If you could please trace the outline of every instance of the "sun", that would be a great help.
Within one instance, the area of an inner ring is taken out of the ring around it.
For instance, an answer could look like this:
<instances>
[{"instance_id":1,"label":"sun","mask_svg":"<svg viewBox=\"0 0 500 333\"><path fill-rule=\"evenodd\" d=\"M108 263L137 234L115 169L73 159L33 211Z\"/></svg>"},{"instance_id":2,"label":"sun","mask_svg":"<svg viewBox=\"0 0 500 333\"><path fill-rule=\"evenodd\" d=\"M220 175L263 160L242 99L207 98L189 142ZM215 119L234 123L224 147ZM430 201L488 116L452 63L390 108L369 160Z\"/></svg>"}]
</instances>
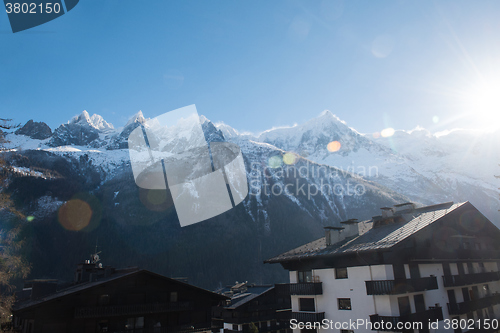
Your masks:
<instances>
[{"instance_id":1,"label":"sun","mask_svg":"<svg viewBox=\"0 0 500 333\"><path fill-rule=\"evenodd\" d=\"M477 84L466 93L466 106L469 112L476 120L484 125L484 127L498 127L500 124L500 82L482 82L481 84Z\"/></svg>"}]
</instances>

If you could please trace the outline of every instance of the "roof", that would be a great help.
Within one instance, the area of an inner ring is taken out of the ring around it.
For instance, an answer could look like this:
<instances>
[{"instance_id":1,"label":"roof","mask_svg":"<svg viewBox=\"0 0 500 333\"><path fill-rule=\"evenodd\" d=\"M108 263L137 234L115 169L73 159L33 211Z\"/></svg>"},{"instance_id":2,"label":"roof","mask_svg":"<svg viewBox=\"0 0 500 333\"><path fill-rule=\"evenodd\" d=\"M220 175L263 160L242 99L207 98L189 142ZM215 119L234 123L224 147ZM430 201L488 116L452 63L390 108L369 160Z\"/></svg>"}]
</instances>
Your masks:
<instances>
[{"instance_id":1,"label":"roof","mask_svg":"<svg viewBox=\"0 0 500 333\"><path fill-rule=\"evenodd\" d=\"M231 297L231 302L224 308L229 309L234 309L245 304L259 296L265 293L274 288L274 285L259 285L244 283L238 283L234 286L228 286L224 288L217 290L218 293L223 294L230 293L236 291ZM244 287L244 291L239 292L238 289Z\"/></svg>"},{"instance_id":2,"label":"roof","mask_svg":"<svg viewBox=\"0 0 500 333\"><path fill-rule=\"evenodd\" d=\"M316 257L322 257L343 255L365 251L383 250L389 249L422 229L437 221L449 213L466 203L450 203L421 207L408 212L404 212L399 215L404 219L404 222L387 224L373 228L374 220L364 221L359 224L360 235L345 239L337 243L327 246L325 237L319 239L269 259L264 262L269 263L276 263L300 260Z\"/></svg>"},{"instance_id":3,"label":"roof","mask_svg":"<svg viewBox=\"0 0 500 333\"><path fill-rule=\"evenodd\" d=\"M173 283L183 285L190 288L196 289L201 292L212 294L213 297L223 300L228 300L226 296L211 292L211 291L188 284L150 271L137 269L132 271L126 269L124 270L115 270L117 272L106 278L103 278L93 282L80 283L67 288L62 289L54 293L38 299L19 302L13 306L13 311L24 310L46 302L62 298L72 294L93 288L102 285L106 283L135 275L144 274L150 275L154 277L167 280Z\"/></svg>"},{"instance_id":4,"label":"roof","mask_svg":"<svg viewBox=\"0 0 500 333\"><path fill-rule=\"evenodd\" d=\"M256 287L252 287L248 288L246 292L239 294L234 295L231 299L231 301L230 305L226 306L227 309L235 309L243 305L260 296L270 290L274 288L274 286L254 286Z\"/></svg>"}]
</instances>

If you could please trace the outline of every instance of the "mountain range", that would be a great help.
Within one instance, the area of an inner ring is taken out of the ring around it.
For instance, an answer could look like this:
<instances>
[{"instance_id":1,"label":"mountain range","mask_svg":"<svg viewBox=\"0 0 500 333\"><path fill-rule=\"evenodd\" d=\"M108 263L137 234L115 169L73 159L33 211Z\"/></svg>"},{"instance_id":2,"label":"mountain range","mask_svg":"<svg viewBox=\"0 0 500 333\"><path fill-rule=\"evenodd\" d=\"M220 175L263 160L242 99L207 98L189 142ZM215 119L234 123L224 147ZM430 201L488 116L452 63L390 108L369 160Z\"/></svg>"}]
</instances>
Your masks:
<instances>
[{"instance_id":1,"label":"mountain range","mask_svg":"<svg viewBox=\"0 0 500 333\"><path fill-rule=\"evenodd\" d=\"M261 263L265 259L310 241L322 235L324 226L339 226L340 221L355 218L362 220L378 214L379 208L409 201L424 204L430 204L448 201L470 201L491 220L498 225L498 180L493 176L500 173L499 132L457 130L436 135L420 128L410 131L396 131L389 137L377 133L361 134L327 110L306 123L291 127L270 129L257 135L242 133L223 123L213 123L201 115L200 120L207 141L229 141L239 145L244 157L250 193L244 201L232 210L206 221L185 228L180 227L169 191L146 190L136 187L132 173L127 147L128 135L147 120L140 111L123 126L116 129L99 115L90 115L85 111L52 131L45 123L30 121L14 133L8 134L3 155L13 172L8 187L16 204L29 217L23 232L27 244L23 250L26 257L32 264L32 276L71 280L75 263L87 258L97 245L104 264L116 266L140 266L172 277L188 277L191 283L210 289L237 281L249 281L266 283L287 281L287 274L281 268Z\"/></svg>"}]
</instances>

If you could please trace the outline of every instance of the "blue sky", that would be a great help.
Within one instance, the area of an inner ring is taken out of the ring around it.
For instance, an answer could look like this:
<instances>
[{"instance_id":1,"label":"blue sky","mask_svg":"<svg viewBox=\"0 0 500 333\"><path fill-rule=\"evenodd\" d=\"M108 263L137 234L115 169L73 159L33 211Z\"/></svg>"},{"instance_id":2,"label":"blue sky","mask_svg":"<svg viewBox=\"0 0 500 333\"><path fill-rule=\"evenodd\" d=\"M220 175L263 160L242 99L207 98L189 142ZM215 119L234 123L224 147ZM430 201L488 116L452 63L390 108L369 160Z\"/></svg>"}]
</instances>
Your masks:
<instances>
[{"instance_id":1,"label":"blue sky","mask_svg":"<svg viewBox=\"0 0 500 333\"><path fill-rule=\"evenodd\" d=\"M436 131L453 128L489 128L500 123L500 39L500 1L315 1L248 1L82 0L71 12L41 26L13 35L6 14L0 14L0 117L12 117L16 122L23 123L32 118L36 121L46 121L53 129L83 110L99 114L117 127L123 126L128 118L140 110L149 118L183 106L196 104L199 113L214 121L223 121L239 130L257 132L273 127L301 123L328 109L362 133L375 132L387 127L410 130L418 125Z\"/></svg>"}]
</instances>

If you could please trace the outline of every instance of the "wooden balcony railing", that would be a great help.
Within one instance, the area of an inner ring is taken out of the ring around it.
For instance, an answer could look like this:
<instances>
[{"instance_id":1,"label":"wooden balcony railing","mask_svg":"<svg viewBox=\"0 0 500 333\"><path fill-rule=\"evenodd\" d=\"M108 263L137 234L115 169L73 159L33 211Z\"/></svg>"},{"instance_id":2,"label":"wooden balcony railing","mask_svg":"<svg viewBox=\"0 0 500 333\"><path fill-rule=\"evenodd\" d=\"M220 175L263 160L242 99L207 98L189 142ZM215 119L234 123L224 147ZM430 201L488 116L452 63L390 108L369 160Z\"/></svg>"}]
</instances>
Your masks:
<instances>
[{"instance_id":1,"label":"wooden balcony railing","mask_svg":"<svg viewBox=\"0 0 500 333\"><path fill-rule=\"evenodd\" d=\"M322 282L307 282L305 283L298 283L280 284L276 284L275 287L276 293L281 296L298 295L323 295Z\"/></svg>"},{"instance_id":2,"label":"wooden balcony railing","mask_svg":"<svg viewBox=\"0 0 500 333\"><path fill-rule=\"evenodd\" d=\"M500 294L496 293L497 294L490 295L485 297L472 300L466 301L459 303L448 303L448 310L450 315L460 315L464 314L498 304L500 304Z\"/></svg>"},{"instance_id":3,"label":"wooden balcony railing","mask_svg":"<svg viewBox=\"0 0 500 333\"><path fill-rule=\"evenodd\" d=\"M500 279L500 272L482 272L484 273L479 273L460 275L455 275L443 276L444 287L455 287L475 284L479 284L488 282L499 281Z\"/></svg>"},{"instance_id":4,"label":"wooden balcony railing","mask_svg":"<svg viewBox=\"0 0 500 333\"><path fill-rule=\"evenodd\" d=\"M299 322L321 322L325 317L325 313L323 312L296 312L286 311L288 312L283 312L279 313L279 320L287 322L288 321L292 319L295 319Z\"/></svg>"},{"instance_id":5,"label":"wooden balcony railing","mask_svg":"<svg viewBox=\"0 0 500 333\"><path fill-rule=\"evenodd\" d=\"M392 295L408 293L415 292L419 292L427 290L434 290L438 288L437 280L435 276L430 276L432 277L428 277L413 279L389 280L381 280L365 281L367 293L367 295Z\"/></svg>"},{"instance_id":6,"label":"wooden balcony railing","mask_svg":"<svg viewBox=\"0 0 500 333\"><path fill-rule=\"evenodd\" d=\"M428 310L411 314L399 316L382 316L375 314L370 316L370 320L372 324L372 330L386 331L397 332L405 332L405 329L398 329L398 326L404 328L406 323L412 323L412 326L421 324L423 325L427 325L429 321L443 320L442 307L430 307Z\"/></svg>"}]
</instances>

